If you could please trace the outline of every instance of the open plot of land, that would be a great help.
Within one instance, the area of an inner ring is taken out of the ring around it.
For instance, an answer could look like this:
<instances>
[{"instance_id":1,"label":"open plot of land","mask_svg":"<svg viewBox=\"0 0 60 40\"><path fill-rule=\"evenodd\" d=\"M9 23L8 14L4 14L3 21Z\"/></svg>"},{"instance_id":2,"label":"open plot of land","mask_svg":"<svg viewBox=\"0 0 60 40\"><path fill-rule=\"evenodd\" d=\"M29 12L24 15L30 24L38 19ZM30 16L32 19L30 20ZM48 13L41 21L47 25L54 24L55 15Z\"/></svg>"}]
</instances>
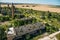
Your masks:
<instances>
[{"instance_id":1,"label":"open plot of land","mask_svg":"<svg viewBox=\"0 0 60 40\"><path fill-rule=\"evenodd\" d=\"M25 4L27 5L23 4L25 5L15 5L15 7L20 8L24 8L37 10L44 11L56 12L60 13L60 8L48 6L49 5L31 5L27 4L29 5ZM3 5L1 6L5 6L7 5ZM10 6L11 6L11 5L10 4Z\"/></svg>"},{"instance_id":2,"label":"open plot of land","mask_svg":"<svg viewBox=\"0 0 60 40\"><path fill-rule=\"evenodd\" d=\"M33 7L21 7L20 5L16 5L16 7L21 8L25 8L37 10L46 11L56 12L60 12L60 8L52 8L48 6L45 6L41 5L40 7L40 5Z\"/></svg>"}]
</instances>

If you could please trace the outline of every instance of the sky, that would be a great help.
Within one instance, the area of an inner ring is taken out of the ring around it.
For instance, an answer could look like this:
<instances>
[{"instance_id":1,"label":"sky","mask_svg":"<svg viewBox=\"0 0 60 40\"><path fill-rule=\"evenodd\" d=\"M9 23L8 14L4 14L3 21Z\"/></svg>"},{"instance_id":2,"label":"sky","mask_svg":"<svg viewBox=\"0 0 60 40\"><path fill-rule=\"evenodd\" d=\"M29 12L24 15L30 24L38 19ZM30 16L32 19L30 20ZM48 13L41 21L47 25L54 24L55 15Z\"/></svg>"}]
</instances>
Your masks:
<instances>
[{"instance_id":1,"label":"sky","mask_svg":"<svg viewBox=\"0 0 60 40\"><path fill-rule=\"evenodd\" d=\"M0 0L0 2L4 2L11 3L30 3L41 4L45 4L56 5L60 5L60 0Z\"/></svg>"}]
</instances>

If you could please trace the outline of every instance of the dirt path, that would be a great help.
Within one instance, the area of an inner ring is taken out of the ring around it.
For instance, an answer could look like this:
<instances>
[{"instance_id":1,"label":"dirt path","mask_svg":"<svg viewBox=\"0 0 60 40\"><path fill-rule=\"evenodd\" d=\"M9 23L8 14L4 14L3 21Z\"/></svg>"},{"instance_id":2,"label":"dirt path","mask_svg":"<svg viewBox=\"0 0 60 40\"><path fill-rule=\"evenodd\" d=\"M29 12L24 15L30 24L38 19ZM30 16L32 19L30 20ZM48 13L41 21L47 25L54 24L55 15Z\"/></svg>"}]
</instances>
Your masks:
<instances>
[{"instance_id":1,"label":"dirt path","mask_svg":"<svg viewBox=\"0 0 60 40\"><path fill-rule=\"evenodd\" d=\"M43 38L37 40L56 40L58 39L54 36L60 33L60 31L59 31L57 32L56 32L52 34L50 34L50 35Z\"/></svg>"}]
</instances>

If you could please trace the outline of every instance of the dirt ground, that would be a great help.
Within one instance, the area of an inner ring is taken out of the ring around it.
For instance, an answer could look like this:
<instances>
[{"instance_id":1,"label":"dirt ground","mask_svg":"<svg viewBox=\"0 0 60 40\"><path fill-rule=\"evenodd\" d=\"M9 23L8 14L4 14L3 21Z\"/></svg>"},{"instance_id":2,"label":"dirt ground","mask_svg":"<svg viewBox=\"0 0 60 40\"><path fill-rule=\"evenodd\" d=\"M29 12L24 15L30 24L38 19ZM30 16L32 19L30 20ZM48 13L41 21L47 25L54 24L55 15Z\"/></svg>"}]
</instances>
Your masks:
<instances>
[{"instance_id":1,"label":"dirt ground","mask_svg":"<svg viewBox=\"0 0 60 40\"><path fill-rule=\"evenodd\" d=\"M60 8L51 7L47 5L27 5L23 4L25 5L13 5L18 8L23 8L36 10L45 11L55 12L60 13ZM6 6L8 5L2 5L2 7ZM10 5L9 5L10 7L12 6Z\"/></svg>"}]
</instances>

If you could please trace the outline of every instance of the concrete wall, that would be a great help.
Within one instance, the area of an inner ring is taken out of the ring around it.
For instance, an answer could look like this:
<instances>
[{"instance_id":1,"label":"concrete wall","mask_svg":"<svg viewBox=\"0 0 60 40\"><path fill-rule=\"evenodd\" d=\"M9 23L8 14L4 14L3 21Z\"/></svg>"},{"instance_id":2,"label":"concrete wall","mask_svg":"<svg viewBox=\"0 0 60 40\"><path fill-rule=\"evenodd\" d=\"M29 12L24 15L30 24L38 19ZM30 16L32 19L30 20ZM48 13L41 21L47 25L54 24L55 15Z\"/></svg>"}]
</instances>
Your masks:
<instances>
[{"instance_id":1,"label":"concrete wall","mask_svg":"<svg viewBox=\"0 0 60 40\"><path fill-rule=\"evenodd\" d=\"M37 23L33 24L30 24L18 27L15 28L15 31L17 36L21 36L27 33L29 33L36 30L43 29L45 28L45 25L41 23Z\"/></svg>"}]
</instances>

